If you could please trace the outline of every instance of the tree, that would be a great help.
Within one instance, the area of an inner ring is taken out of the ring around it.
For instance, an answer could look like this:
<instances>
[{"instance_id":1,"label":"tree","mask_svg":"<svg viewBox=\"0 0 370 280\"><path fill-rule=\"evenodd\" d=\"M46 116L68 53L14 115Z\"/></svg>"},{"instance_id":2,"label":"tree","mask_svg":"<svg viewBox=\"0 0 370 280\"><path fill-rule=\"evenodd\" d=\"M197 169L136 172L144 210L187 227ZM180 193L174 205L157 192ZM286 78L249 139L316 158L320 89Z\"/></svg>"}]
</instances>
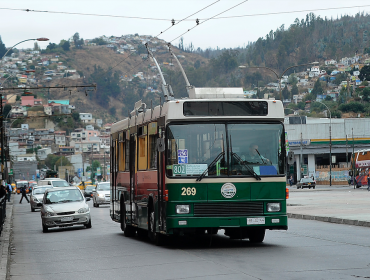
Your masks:
<instances>
[{"instance_id":1,"label":"tree","mask_svg":"<svg viewBox=\"0 0 370 280\"><path fill-rule=\"evenodd\" d=\"M365 80L369 81L370 79L370 65L365 65L360 71L359 78L361 81Z\"/></svg>"},{"instance_id":2,"label":"tree","mask_svg":"<svg viewBox=\"0 0 370 280\"><path fill-rule=\"evenodd\" d=\"M147 50L144 44L139 44L138 47L138 52L139 56L140 54L144 54L147 53Z\"/></svg>"},{"instance_id":3,"label":"tree","mask_svg":"<svg viewBox=\"0 0 370 280\"><path fill-rule=\"evenodd\" d=\"M78 32L77 32L73 35L73 39L75 46L75 48L79 49L83 49L82 48L84 44L84 41L81 37L81 40Z\"/></svg>"},{"instance_id":4,"label":"tree","mask_svg":"<svg viewBox=\"0 0 370 280\"><path fill-rule=\"evenodd\" d=\"M7 117L9 112L10 112L11 108L12 108L10 104L6 104L3 109L3 117L5 118Z\"/></svg>"},{"instance_id":5,"label":"tree","mask_svg":"<svg viewBox=\"0 0 370 280\"><path fill-rule=\"evenodd\" d=\"M35 41L33 50L35 51L39 51L40 49L39 44L38 46L38 42L36 42Z\"/></svg>"},{"instance_id":6,"label":"tree","mask_svg":"<svg viewBox=\"0 0 370 280\"><path fill-rule=\"evenodd\" d=\"M0 35L0 58L2 58L6 52L7 50L4 43L3 43Z\"/></svg>"},{"instance_id":7,"label":"tree","mask_svg":"<svg viewBox=\"0 0 370 280\"><path fill-rule=\"evenodd\" d=\"M63 40L61 40L59 44L61 46L64 51L69 51L70 49L70 45L69 41Z\"/></svg>"},{"instance_id":8,"label":"tree","mask_svg":"<svg viewBox=\"0 0 370 280\"><path fill-rule=\"evenodd\" d=\"M287 87L288 86L285 86L282 91L283 100L284 99L289 99L290 97L290 93Z\"/></svg>"},{"instance_id":9,"label":"tree","mask_svg":"<svg viewBox=\"0 0 370 280\"><path fill-rule=\"evenodd\" d=\"M290 91L292 98L294 95L298 95L299 93L299 92L298 88L296 84L295 83L292 87L291 92Z\"/></svg>"},{"instance_id":10,"label":"tree","mask_svg":"<svg viewBox=\"0 0 370 280\"><path fill-rule=\"evenodd\" d=\"M370 100L370 88L367 88L367 87L363 89L362 94L362 100L366 102L369 102Z\"/></svg>"},{"instance_id":11,"label":"tree","mask_svg":"<svg viewBox=\"0 0 370 280\"><path fill-rule=\"evenodd\" d=\"M57 46L55 43L49 43L46 49L51 51L52 50L58 47Z\"/></svg>"},{"instance_id":12,"label":"tree","mask_svg":"<svg viewBox=\"0 0 370 280\"><path fill-rule=\"evenodd\" d=\"M322 87L321 83L319 79L318 78L316 82L315 82L313 90L311 91L311 95L312 94L316 97L318 96L316 95L321 95L325 92L324 91Z\"/></svg>"}]
</instances>

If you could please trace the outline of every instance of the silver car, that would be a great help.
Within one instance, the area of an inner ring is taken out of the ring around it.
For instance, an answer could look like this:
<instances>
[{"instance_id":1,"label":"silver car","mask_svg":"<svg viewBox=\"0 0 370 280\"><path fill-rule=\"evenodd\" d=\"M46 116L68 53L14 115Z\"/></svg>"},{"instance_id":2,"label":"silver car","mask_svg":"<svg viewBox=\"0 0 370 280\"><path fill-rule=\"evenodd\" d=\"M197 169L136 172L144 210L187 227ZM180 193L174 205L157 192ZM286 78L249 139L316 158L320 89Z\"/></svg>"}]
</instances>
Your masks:
<instances>
[{"instance_id":1,"label":"silver car","mask_svg":"<svg viewBox=\"0 0 370 280\"><path fill-rule=\"evenodd\" d=\"M41 207L37 205L41 203L42 203L43 197L46 190L51 188L51 186L44 186L40 187L34 187L30 196L30 201L31 211L35 213L35 209L40 209Z\"/></svg>"},{"instance_id":2,"label":"silver car","mask_svg":"<svg viewBox=\"0 0 370 280\"><path fill-rule=\"evenodd\" d=\"M98 183L94 191L93 192L93 206L95 207L99 207L99 205L104 204L110 204L110 182L100 182L102 183Z\"/></svg>"},{"instance_id":3,"label":"silver car","mask_svg":"<svg viewBox=\"0 0 370 280\"><path fill-rule=\"evenodd\" d=\"M41 214L43 233L47 232L49 228L56 227L63 227L77 225L83 225L87 228L91 228L91 222L90 209L86 201L90 201L90 197L85 199L80 189L76 187L62 187L60 188L53 188L46 190L43 198L42 205L40 202L41 210Z\"/></svg>"}]
</instances>

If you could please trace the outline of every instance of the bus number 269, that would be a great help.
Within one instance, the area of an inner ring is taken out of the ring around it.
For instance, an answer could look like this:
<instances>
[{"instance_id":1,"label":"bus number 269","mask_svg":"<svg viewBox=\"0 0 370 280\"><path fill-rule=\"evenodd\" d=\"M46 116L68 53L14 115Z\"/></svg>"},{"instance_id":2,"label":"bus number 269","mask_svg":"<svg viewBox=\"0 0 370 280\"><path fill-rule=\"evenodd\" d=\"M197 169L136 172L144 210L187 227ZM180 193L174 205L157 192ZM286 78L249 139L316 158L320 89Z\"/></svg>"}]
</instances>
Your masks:
<instances>
[{"instance_id":1,"label":"bus number 269","mask_svg":"<svg viewBox=\"0 0 370 280\"><path fill-rule=\"evenodd\" d=\"M182 194L180 195L188 195L188 196L192 195L192 196L196 195L196 188L194 187L190 188L189 186L188 188L182 187Z\"/></svg>"}]
</instances>

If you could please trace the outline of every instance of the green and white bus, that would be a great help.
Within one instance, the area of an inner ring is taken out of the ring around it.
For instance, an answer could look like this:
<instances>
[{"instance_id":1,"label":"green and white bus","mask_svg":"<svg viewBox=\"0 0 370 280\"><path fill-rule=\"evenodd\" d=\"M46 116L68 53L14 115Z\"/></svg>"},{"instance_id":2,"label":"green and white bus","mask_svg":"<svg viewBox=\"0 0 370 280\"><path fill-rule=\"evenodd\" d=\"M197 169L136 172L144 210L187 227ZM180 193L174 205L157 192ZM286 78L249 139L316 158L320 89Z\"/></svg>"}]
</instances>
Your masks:
<instances>
[{"instance_id":1,"label":"green and white bus","mask_svg":"<svg viewBox=\"0 0 370 280\"><path fill-rule=\"evenodd\" d=\"M245 99L242 88L191 88L187 99L169 100L162 105L149 109L143 104L138 102L129 117L113 124L111 128L111 197L110 214L112 219L120 224L125 236L148 236L158 244L167 236L173 235L215 233L222 228L227 236L240 239L247 238L252 242L263 242L266 230L284 230L288 229L286 206L288 191L286 187L286 159L283 105L281 101L269 99Z\"/></svg>"}]
</instances>

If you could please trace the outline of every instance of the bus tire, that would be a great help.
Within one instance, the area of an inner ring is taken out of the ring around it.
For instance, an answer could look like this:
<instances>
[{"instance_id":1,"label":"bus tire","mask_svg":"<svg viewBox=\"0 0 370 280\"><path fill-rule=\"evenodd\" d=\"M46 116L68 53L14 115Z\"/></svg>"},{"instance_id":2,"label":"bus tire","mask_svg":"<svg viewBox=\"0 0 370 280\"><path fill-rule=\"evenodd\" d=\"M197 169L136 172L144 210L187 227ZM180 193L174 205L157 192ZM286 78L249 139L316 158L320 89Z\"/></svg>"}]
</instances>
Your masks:
<instances>
[{"instance_id":1,"label":"bus tire","mask_svg":"<svg viewBox=\"0 0 370 280\"><path fill-rule=\"evenodd\" d=\"M123 195L121 196L120 205L121 213L120 217L120 221L121 229L124 233L124 236L127 237L131 237L135 236L136 231L135 228L134 228L126 223L126 209L124 201Z\"/></svg>"},{"instance_id":2,"label":"bus tire","mask_svg":"<svg viewBox=\"0 0 370 280\"><path fill-rule=\"evenodd\" d=\"M262 243L264 239L265 235L265 229L263 228L256 228L254 229L250 229L248 232L248 237L250 242L255 243Z\"/></svg>"}]
</instances>

